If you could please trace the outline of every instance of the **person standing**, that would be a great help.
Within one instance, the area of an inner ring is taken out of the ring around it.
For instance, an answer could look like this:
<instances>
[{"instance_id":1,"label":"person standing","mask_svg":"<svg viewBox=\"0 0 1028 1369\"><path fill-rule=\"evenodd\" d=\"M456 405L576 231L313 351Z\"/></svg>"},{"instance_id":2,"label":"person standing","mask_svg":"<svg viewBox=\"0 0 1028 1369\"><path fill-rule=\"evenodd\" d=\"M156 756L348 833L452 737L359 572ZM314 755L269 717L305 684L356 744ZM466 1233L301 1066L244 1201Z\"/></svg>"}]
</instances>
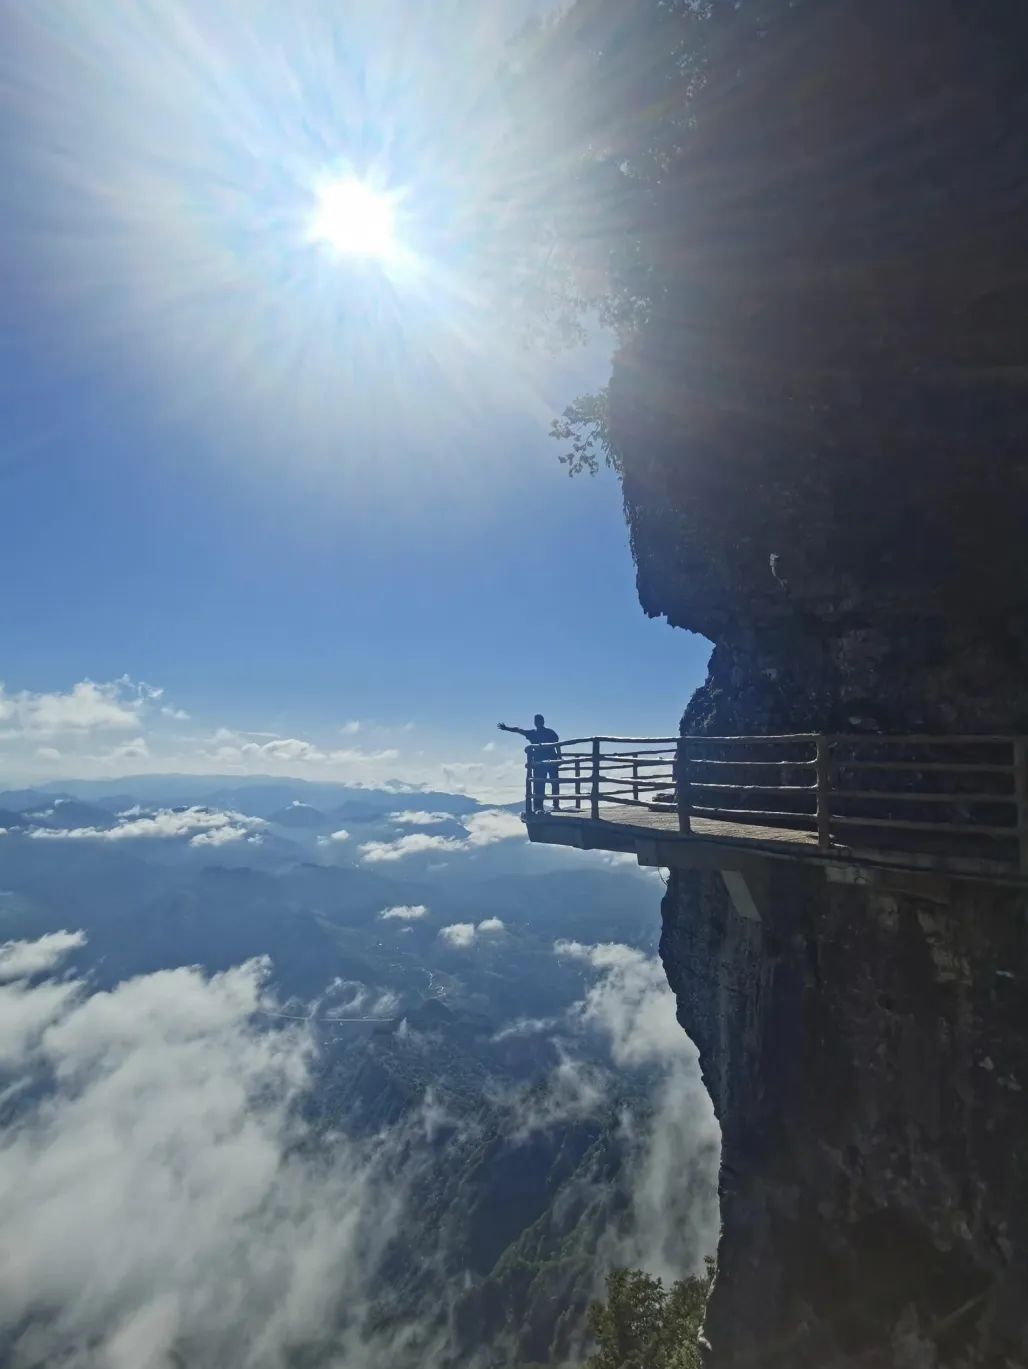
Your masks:
<instances>
[{"instance_id":1,"label":"person standing","mask_svg":"<svg viewBox=\"0 0 1028 1369\"><path fill-rule=\"evenodd\" d=\"M536 713L533 727L529 729L497 723L499 730L521 734L536 749L532 753L532 811L539 814L545 810L545 793L547 781L551 787L554 811L560 809L559 795L560 791L559 762L560 756L559 737L556 731L546 726L544 716Z\"/></svg>"}]
</instances>

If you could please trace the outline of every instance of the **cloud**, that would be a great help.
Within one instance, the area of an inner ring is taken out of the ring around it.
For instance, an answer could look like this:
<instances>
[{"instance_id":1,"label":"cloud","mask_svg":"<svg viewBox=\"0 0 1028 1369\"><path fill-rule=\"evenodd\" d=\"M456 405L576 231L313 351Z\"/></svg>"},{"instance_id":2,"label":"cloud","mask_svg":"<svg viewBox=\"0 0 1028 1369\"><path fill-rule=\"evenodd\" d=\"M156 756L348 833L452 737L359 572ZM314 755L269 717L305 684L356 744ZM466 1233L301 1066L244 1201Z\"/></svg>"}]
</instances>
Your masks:
<instances>
[{"instance_id":1,"label":"cloud","mask_svg":"<svg viewBox=\"0 0 1028 1369\"><path fill-rule=\"evenodd\" d=\"M484 846L505 840L519 838L526 841L525 825L516 814L500 810L492 809L474 813L460 820L468 833L468 845L474 847Z\"/></svg>"},{"instance_id":2,"label":"cloud","mask_svg":"<svg viewBox=\"0 0 1028 1369\"><path fill-rule=\"evenodd\" d=\"M259 1031L251 1021L264 993L265 965L257 960L208 978L195 968L168 970L124 982L111 992L89 995L83 982L0 987L0 1042L25 1083L23 1104L0 1136L0 1205L17 1245L0 1258L0 1337L17 1365L63 1364L68 1369L156 1369L186 1361L200 1369L278 1369L323 1357L331 1343L333 1362L382 1369L395 1359L360 1334L386 1248L401 1228L405 1178L388 1143L358 1144L336 1134L325 1145L304 1120L297 1104L310 1084L314 1048L306 1027Z\"/></svg>"},{"instance_id":3,"label":"cloud","mask_svg":"<svg viewBox=\"0 0 1028 1369\"><path fill-rule=\"evenodd\" d=\"M191 715L185 710L181 708L166 705L161 707L160 711L161 715L170 719L178 721L188 721Z\"/></svg>"},{"instance_id":4,"label":"cloud","mask_svg":"<svg viewBox=\"0 0 1028 1369\"><path fill-rule=\"evenodd\" d=\"M362 860L367 863L378 863L395 861L414 855L425 854L429 852L448 852L466 849L466 842L457 839L418 833L411 833L392 841L372 841L361 844L359 850Z\"/></svg>"},{"instance_id":5,"label":"cloud","mask_svg":"<svg viewBox=\"0 0 1028 1369\"><path fill-rule=\"evenodd\" d=\"M211 830L198 833L190 838L189 843L191 847L209 846L216 847L228 844L243 839L248 835L244 827L222 826Z\"/></svg>"},{"instance_id":6,"label":"cloud","mask_svg":"<svg viewBox=\"0 0 1028 1369\"><path fill-rule=\"evenodd\" d=\"M440 929L438 936L455 948L466 948L471 946L476 938L476 928L474 922L451 924Z\"/></svg>"},{"instance_id":7,"label":"cloud","mask_svg":"<svg viewBox=\"0 0 1028 1369\"><path fill-rule=\"evenodd\" d=\"M345 829L339 829L329 834L323 835L318 837L318 844L322 845L341 844L350 839L350 833Z\"/></svg>"},{"instance_id":8,"label":"cloud","mask_svg":"<svg viewBox=\"0 0 1028 1369\"><path fill-rule=\"evenodd\" d=\"M57 761L61 759L61 753L57 748L50 746L41 746L36 748L36 756L42 760L51 761Z\"/></svg>"},{"instance_id":9,"label":"cloud","mask_svg":"<svg viewBox=\"0 0 1028 1369\"><path fill-rule=\"evenodd\" d=\"M429 911L425 905L400 905L384 909L378 915L381 920L393 920L410 921L423 919Z\"/></svg>"},{"instance_id":10,"label":"cloud","mask_svg":"<svg viewBox=\"0 0 1028 1369\"><path fill-rule=\"evenodd\" d=\"M119 815L118 825L109 829L88 827L65 830L49 828L33 828L28 833L31 838L53 840L94 840L112 842L139 839L166 839L190 836L192 845L219 845L242 838L252 831L267 825L262 819L232 811L210 810L199 806L176 810L164 809L145 816L137 816L135 809Z\"/></svg>"},{"instance_id":11,"label":"cloud","mask_svg":"<svg viewBox=\"0 0 1028 1369\"><path fill-rule=\"evenodd\" d=\"M511 760L488 764L481 762L445 762L440 767L441 785L447 792L474 795L487 801L500 803L515 800L524 793L524 767L521 761Z\"/></svg>"},{"instance_id":12,"label":"cloud","mask_svg":"<svg viewBox=\"0 0 1028 1369\"><path fill-rule=\"evenodd\" d=\"M402 825L419 826L430 826L454 820L454 815L444 812L433 812L422 810L406 810L389 814L389 820L394 823Z\"/></svg>"},{"instance_id":13,"label":"cloud","mask_svg":"<svg viewBox=\"0 0 1028 1369\"><path fill-rule=\"evenodd\" d=\"M559 1021L555 1018L519 1018L497 1031L491 1039L495 1042L501 1042L509 1039L534 1035L552 1031Z\"/></svg>"},{"instance_id":14,"label":"cloud","mask_svg":"<svg viewBox=\"0 0 1028 1369\"><path fill-rule=\"evenodd\" d=\"M442 1273L444 1264L463 1269L458 1252L428 1249L423 1321L382 1318L382 1291L390 1288L396 1250L420 1230L409 1194L439 1180L431 1165L453 1163L433 1146L442 1125L471 1145L476 1124L453 1117L429 1094L409 1118L360 1141L312 1120L304 1101L317 1086L317 1039L307 1021L266 1028L256 1018L279 1007L267 992L268 963L258 959L209 977L195 967L159 971L94 994L83 979L0 984L0 1049L18 1087L0 1133L0 1206L17 1245L0 1259L0 1340L15 1365L61 1364L66 1369L160 1369L186 1361L195 1369L283 1369L300 1361L379 1369L455 1362L442 1326L463 1285ZM699 1079L696 1052L674 1023L674 1002L657 962L625 947L568 943L561 947L595 977L563 1023L566 1034L595 1033L610 1041L614 1070L578 1059L567 1045L541 1088L503 1091L492 1103L510 1142L581 1119L610 1117L628 1061L639 1060L662 1081L648 1103L633 1089L615 1124L623 1158L613 1177L584 1168L560 1194L573 1210L583 1196L602 1214L596 1278L612 1263L635 1264L674 1278L695 1267L716 1236L717 1128ZM339 979L319 999L317 1017L398 1013L395 996ZM17 948L24 969L53 969L82 935L67 931ZM549 1030L551 1024L524 1018L509 1035Z\"/></svg>"},{"instance_id":15,"label":"cloud","mask_svg":"<svg viewBox=\"0 0 1028 1369\"><path fill-rule=\"evenodd\" d=\"M646 1115L625 1107L620 1125L628 1151L632 1181L626 1221L607 1230L599 1252L600 1264L642 1267L670 1281L702 1267L702 1258L715 1250L719 1227L716 1184L720 1152L720 1131L701 1077L698 1052L676 1021L674 1000L659 960L621 944L587 945L573 941L557 941L554 948L557 955L578 960L595 971L598 977L570 1014L570 1021L581 1029L600 1033L609 1043L614 1064L620 1070L655 1067L661 1075Z\"/></svg>"},{"instance_id":16,"label":"cloud","mask_svg":"<svg viewBox=\"0 0 1028 1369\"><path fill-rule=\"evenodd\" d=\"M269 734L234 732L230 729L218 728L212 739L215 750L207 754L220 765L246 768L290 765L294 766L375 765L396 760L400 753L392 747L374 752L354 748L338 749L324 748L309 740L271 735L269 740L259 742L252 738Z\"/></svg>"},{"instance_id":17,"label":"cloud","mask_svg":"<svg viewBox=\"0 0 1028 1369\"><path fill-rule=\"evenodd\" d=\"M438 935L454 948L467 949L475 943L479 935L494 935L504 930L505 925L501 919L492 917L475 924L471 922L451 924L439 930Z\"/></svg>"},{"instance_id":18,"label":"cloud","mask_svg":"<svg viewBox=\"0 0 1028 1369\"><path fill-rule=\"evenodd\" d=\"M490 753L496 750L496 742L490 741L481 748L484 753Z\"/></svg>"},{"instance_id":19,"label":"cloud","mask_svg":"<svg viewBox=\"0 0 1028 1369\"><path fill-rule=\"evenodd\" d=\"M159 699L164 691L141 682L134 682L126 676L114 681L101 684L85 678L66 692L36 692L25 690L10 695L0 684L0 720L12 725L15 732L35 736L88 733L99 730L126 730L138 727L145 707Z\"/></svg>"},{"instance_id":20,"label":"cloud","mask_svg":"<svg viewBox=\"0 0 1028 1369\"><path fill-rule=\"evenodd\" d=\"M111 748L106 752L94 758L106 765L117 766L127 762L136 762L148 760L150 753L148 745L144 737L138 736L130 741Z\"/></svg>"},{"instance_id":21,"label":"cloud","mask_svg":"<svg viewBox=\"0 0 1028 1369\"><path fill-rule=\"evenodd\" d=\"M465 838L447 837L422 833L409 833L391 841L373 841L362 844L358 850L366 863L380 863L433 852L469 851L516 837L525 839L524 825L516 815L500 810L483 810L461 818L461 822L467 834Z\"/></svg>"},{"instance_id":22,"label":"cloud","mask_svg":"<svg viewBox=\"0 0 1028 1369\"><path fill-rule=\"evenodd\" d=\"M345 735L355 735L361 731L361 722L358 720L349 720L340 727L340 732Z\"/></svg>"},{"instance_id":23,"label":"cloud","mask_svg":"<svg viewBox=\"0 0 1028 1369\"><path fill-rule=\"evenodd\" d=\"M0 982L31 977L53 968L69 951L85 944L86 938L82 931L62 930L45 935L34 941L8 941L0 945Z\"/></svg>"}]
</instances>

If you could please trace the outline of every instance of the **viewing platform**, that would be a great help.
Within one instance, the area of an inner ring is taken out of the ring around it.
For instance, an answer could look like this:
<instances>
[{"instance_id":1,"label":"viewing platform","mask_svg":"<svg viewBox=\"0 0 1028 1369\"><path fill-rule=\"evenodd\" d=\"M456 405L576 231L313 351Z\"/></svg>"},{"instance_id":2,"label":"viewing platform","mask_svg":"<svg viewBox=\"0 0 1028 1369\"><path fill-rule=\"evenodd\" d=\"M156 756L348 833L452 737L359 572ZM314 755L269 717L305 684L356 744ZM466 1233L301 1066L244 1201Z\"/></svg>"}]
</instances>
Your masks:
<instances>
[{"instance_id":1,"label":"viewing platform","mask_svg":"<svg viewBox=\"0 0 1028 1369\"><path fill-rule=\"evenodd\" d=\"M906 736L799 734L768 736L646 738L599 736L561 742L557 761L547 745L526 747L525 820L530 841L634 854L641 865L698 868L743 873L761 859L804 861L823 867L829 878L868 883L877 871L919 872L1028 885L1028 738L1005 736Z\"/></svg>"}]
</instances>

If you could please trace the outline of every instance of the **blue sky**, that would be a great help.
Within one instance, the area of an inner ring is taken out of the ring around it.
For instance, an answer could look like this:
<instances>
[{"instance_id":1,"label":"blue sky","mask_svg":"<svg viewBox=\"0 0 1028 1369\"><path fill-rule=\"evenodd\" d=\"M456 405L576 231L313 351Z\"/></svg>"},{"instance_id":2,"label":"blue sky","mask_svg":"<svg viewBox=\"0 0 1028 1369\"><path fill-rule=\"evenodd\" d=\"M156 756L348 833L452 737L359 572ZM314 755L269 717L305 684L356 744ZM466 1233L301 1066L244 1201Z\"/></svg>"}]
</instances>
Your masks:
<instances>
[{"instance_id":1,"label":"blue sky","mask_svg":"<svg viewBox=\"0 0 1028 1369\"><path fill-rule=\"evenodd\" d=\"M525 723L538 708L566 735L605 730L669 733L705 666L707 643L642 615L617 487L612 477L569 481L546 434L549 418L577 393L606 380L605 339L564 357L528 351L465 271L468 248L486 214L488 139L468 145L489 59L524 7L512 4L471 25L461 5L356 7L306 0L285 17L264 4L168 4L158 22L126 4L90 7L54 0L16 21L0 62L2 245L14 284L3 300L0 475L0 679L0 773L10 779L168 769L255 770L374 781L394 777L497 792L511 782L518 742L495 733L496 720ZM318 176L342 172L372 179L395 195L404 268L336 258L303 238Z\"/></svg>"}]
</instances>

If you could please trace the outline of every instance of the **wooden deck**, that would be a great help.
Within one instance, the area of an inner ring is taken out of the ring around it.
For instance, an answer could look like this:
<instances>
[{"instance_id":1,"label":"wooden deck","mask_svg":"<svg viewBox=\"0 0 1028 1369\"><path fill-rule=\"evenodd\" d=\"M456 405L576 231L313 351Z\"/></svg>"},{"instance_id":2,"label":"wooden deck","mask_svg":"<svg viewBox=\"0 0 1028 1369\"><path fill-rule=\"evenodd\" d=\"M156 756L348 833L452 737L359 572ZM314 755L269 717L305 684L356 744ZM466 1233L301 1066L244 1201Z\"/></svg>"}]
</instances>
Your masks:
<instances>
[{"instance_id":1,"label":"wooden deck","mask_svg":"<svg viewBox=\"0 0 1028 1369\"><path fill-rule=\"evenodd\" d=\"M814 831L693 816L689 833L679 831L677 812L611 805L601 808L599 819L593 819L587 810L563 809L532 815L525 821L530 842L570 846L574 848L634 854L641 865L743 871L753 868L755 860L798 860L825 868L829 876L865 882L874 871L906 872L911 875L942 875L1010 884L1028 885L1026 877L1007 861L950 852L914 852L899 846L846 845L836 840L824 848Z\"/></svg>"},{"instance_id":2,"label":"wooden deck","mask_svg":"<svg viewBox=\"0 0 1028 1369\"><path fill-rule=\"evenodd\" d=\"M734 822L722 819L709 819L696 816L691 819L691 833L683 835L680 831L677 812L670 810L648 810L634 806L611 806L600 808L599 826L609 825L657 833L665 833L684 840L699 839L780 845L788 847L804 846L818 850L817 832L759 824ZM587 812L564 808L544 814L546 820L572 820L593 822Z\"/></svg>"}]
</instances>

